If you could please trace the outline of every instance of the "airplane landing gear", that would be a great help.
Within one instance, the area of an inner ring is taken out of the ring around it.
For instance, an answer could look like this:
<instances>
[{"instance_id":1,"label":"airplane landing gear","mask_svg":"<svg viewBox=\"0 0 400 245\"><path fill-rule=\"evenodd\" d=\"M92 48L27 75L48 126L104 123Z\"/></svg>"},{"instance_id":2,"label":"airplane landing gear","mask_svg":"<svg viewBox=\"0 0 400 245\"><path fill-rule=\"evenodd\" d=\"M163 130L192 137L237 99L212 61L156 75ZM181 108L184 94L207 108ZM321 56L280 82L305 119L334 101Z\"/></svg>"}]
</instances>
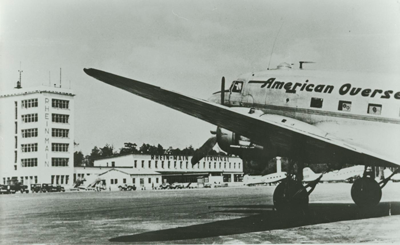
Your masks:
<instances>
[{"instance_id":1,"label":"airplane landing gear","mask_svg":"<svg viewBox=\"0 0 400 245\"><path fill-rule=\"evenodd\" d=\"M378 205L381 199L382 195L382 189L388 182L396 173L400 172L400 168L395 171L388 177L377 183L374 179L375 174L374 169L370 169L366 166L363 177L355 181L352 186L351 193L352 198L356 205L362 208L371 207Z\"/></svg>"},{"instance_id":2,"label":"airplane landing gear","mask_svg":"<svg viewBox=\"0 0 400 245\"><path fill-rule=\"evenodd\" d=\"M305 210L308 206L309 200L307 191L305 187L300 183L292 179L287 178L280 183L276 188L273 195L273 200L275 209L279 212L296 211L300 211Z\"/></svg>"},{"instance_id":3,"label":"airplane landing gear","mask_svg":"<svg viewBox=\"0 0 400 245\"><path fill-rule=\"evenodd\" d=\"M374 179L366 177L362 177L364 178L357 179L353 184L351 190L351 194L352 198L356 205L363 208L368 207L375 206L379 203L382 196L382 192L381 188L377 182Z\"/></svg>"},{"instance_id":4,"label":"airplane landing gear","mask_svg":"<svg viewBox=\"0 0 400 245\"><path fill-rule=\"evenodd\" d=\"M302 183L303 177L303 164L297 162L297 168L296 179L292 178L294 177L291 173L293 165L292 167L290 163L289 165L288 175L276 188L273 195L274 208L279 212L285 213L292 212L299 213L299 212L307 210L309 201L309 196L321 179L322 175L315 180L310 182L304 187Z\"/></svg>"}]
</instances>

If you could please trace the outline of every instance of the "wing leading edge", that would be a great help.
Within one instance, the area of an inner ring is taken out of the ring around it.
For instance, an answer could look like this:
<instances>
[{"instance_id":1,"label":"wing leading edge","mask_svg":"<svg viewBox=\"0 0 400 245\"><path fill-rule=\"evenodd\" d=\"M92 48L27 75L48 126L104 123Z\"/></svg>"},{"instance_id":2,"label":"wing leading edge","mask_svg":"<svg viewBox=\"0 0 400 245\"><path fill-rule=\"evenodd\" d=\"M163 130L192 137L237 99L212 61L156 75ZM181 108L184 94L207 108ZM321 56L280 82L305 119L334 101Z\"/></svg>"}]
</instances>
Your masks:
<instances>
[{"instance_id":1,"label":"wing leading edge","mask_svg":"<svg viewBox=\"0 0 400 245\"><path fill-rule=\"evenodd\" d=\"M347 143L323 133L314 133L319 131L316 127L307 124L307 127L297 127L284 122L287 120L297 121L290 118L285 118L278 122L274 117L269 118L268 115L252 114L247 113L248 110L237 110L203 100L193 98L152 85L99 70L95 69L84 69L85 73L105 83L153 101L195 117L249 138L253 141L266 147L277 154L287 156L294 154L309 163L338 162L393 167L398 167L398 161L389 158Z\"/></svg>"}]
</instances>

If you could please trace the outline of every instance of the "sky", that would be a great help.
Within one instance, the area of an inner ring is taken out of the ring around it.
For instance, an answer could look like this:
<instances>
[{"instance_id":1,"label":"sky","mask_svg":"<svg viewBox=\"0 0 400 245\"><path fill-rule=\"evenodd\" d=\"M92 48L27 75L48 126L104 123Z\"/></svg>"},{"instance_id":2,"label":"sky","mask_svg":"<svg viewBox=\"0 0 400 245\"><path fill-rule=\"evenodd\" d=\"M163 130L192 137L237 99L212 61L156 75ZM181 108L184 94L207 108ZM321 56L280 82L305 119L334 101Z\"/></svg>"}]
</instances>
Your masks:
<instances>
[{"instance_id":1,"label":"sky","mask_svg":"<svg viewBox=\"0 0 400 245\"><path fill-rule=\"evenodd\" d=\"M59 83L59 72L62 67L62 83L64 88L71 88L75 94L75 141L80 145L75 148L88 155L94 146L101 147L110 143L117 151L126 142L155 144L183 148L191 145L197 149L211 136L209 131L214 130L215 126L102 83L86 75L82 68L96 68L159 86L194 97L206 99L214 92L219 90L221 77L225 76L228 84L241 74L253 71L261 71L285 62L298 64L300 60L315 61L311 69L322 70L391 73L400 74L400 1L300 1L239 1L235 0L219 1L102 1L60 0L36 1L0 0L0 90L8 90L14 87L19 75L18 70L22 69L22 84L24 88Z\"/></svg>"}]
</instances>

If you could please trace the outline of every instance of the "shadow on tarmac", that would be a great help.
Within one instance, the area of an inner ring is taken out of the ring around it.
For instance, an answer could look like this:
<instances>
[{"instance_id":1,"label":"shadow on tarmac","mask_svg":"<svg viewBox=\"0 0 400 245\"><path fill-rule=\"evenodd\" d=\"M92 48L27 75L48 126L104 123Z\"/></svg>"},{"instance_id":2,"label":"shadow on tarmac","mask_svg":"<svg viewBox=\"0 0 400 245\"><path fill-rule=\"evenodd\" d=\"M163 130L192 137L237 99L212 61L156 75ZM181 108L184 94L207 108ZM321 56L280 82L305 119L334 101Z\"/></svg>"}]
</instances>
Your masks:
<instances>
[{"instance_id":1,"label":"shadow on tarmac","mask_svg":"<svg viewBox=\"0 0 400 245\"><path fill-rule=\"evenodd\" d=\"M219 221L208 223L183 227L147 232L139 234L111 238L109 241L114 242L156 242L204 238L247 233L280 229L292 228L301 226L342 221L381 217L400 214L400 202L382 202L376 207L369 209L360 209L354 204L336 204L326 203L310 204L307 212L295 215L285 215L272 211L273 205L254 205L232 206L217 206L209 207L212 213L256 213L254 215L236 219Z\"/></svg>"}]
</instances>

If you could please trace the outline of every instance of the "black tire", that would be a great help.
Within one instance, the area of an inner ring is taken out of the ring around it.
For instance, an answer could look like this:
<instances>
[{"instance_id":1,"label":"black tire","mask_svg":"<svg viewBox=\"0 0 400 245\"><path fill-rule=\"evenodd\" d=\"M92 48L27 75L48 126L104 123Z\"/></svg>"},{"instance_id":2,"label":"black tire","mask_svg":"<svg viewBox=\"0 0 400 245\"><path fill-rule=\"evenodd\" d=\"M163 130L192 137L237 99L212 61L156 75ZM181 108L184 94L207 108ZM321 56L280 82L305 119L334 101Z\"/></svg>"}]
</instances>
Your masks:
<instances>
[{"instance_id":1,"label":"black tire","mask_svg":"<svg viewBox=\"0 0 400 245\"><path fill-rule=\"evenodd\" d=\"M308 193L302 184L293 180L285 179L277 186L274 192L273 197L274 206L277 211L285 213L290 212L299 212L307 209L309 201Z\"/></svg>"},{"instance_id":2,"label":"black tire","mask_svg":"<svg viewBox=\"0 0 400 245\"><path fill-rule=\"evenodd\" d=\"M354 182L351 189L351 194L352 198L356 205L362 208L372 207L378 205L381 199L382 195L382 191L379 185L374 179L364 177L354 181Z\"/></svg>"}]
</instances>

